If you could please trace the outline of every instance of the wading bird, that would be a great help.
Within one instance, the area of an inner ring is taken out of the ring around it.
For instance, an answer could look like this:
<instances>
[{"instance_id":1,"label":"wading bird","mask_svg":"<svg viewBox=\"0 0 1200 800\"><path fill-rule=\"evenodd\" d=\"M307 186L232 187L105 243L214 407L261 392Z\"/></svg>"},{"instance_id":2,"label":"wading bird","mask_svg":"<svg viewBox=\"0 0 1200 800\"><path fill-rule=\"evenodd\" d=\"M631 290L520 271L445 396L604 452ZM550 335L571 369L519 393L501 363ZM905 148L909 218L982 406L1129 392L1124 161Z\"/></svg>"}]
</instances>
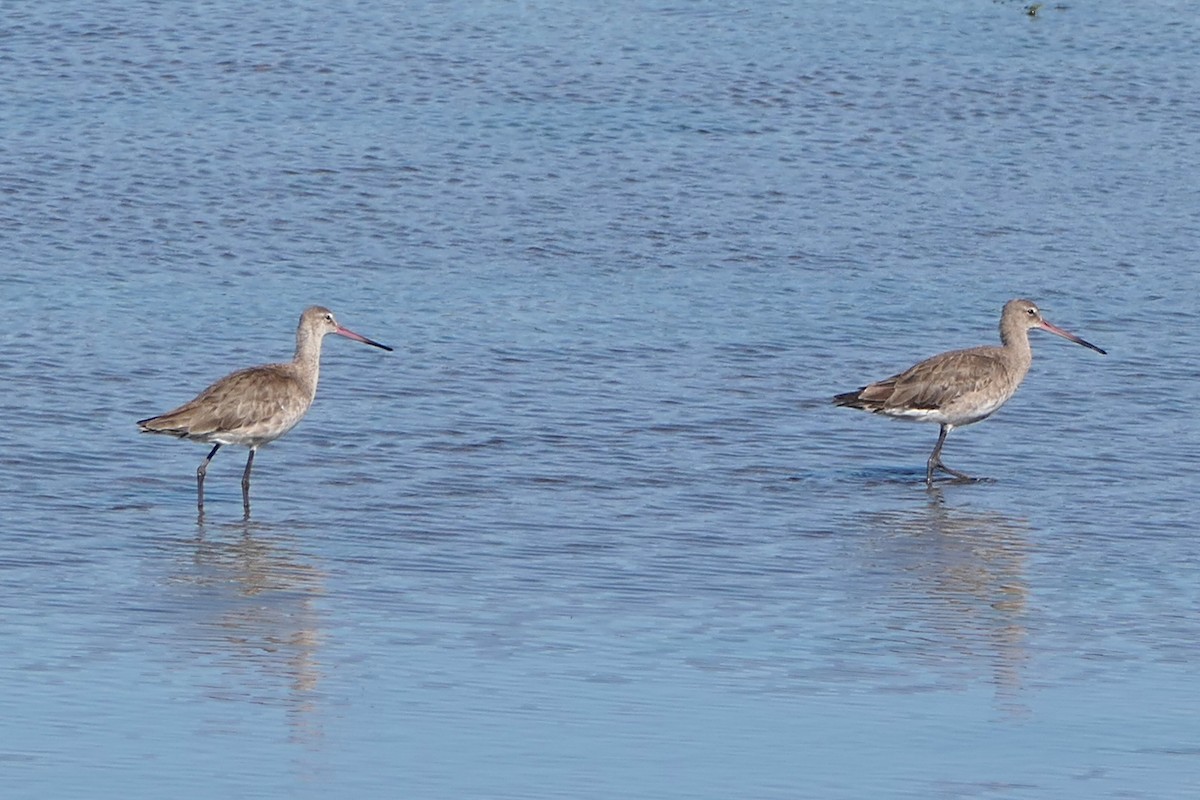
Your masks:
<instances>
[{"instance_id":1,"label":"wading bird","mask_svg":"<svg viewBox=\"0 0 1200 800\"><path fill-rule=\"evenodd\" d=\"M1035 303L1026 299L1014 299L1004 305L1000 322L1001 346L983 346L947 352L931 357L896 375L833 398L835 405L861 409L895 418L940 424L940 434L927 464L926 484L932 486L935 469L940 469L963 481L972 480L968 475L948 467L941 460L942 447L950 430L986 419L1012 397L1028 372L1032 357L1028 333L1031 329L1043 329L1103 354L1104 350L1045 321Z\"/></svg>"},{"instance_id":2,"label":"wading bird","mask_svg":"<svg viewBox=\"0 0 1200 800\"><path fill-rule=\"evenodd\" d=\"M204 479L209 463L222 445L248 446L249 454L242 480L244 512L249 515L249 492L251 468L258 448L284 435L299 423L311 406L317 389L322 341L326 334L335 334L389 351L393 349L340 326L329 309L315 305L302 312L296 334L296 349L292 361L252 367L235 372L217 381L192 400L167 413L138 421L141 432L163 434L214 445L196 472L198 509L203 513Z\"/></svg>"}]
</instances>

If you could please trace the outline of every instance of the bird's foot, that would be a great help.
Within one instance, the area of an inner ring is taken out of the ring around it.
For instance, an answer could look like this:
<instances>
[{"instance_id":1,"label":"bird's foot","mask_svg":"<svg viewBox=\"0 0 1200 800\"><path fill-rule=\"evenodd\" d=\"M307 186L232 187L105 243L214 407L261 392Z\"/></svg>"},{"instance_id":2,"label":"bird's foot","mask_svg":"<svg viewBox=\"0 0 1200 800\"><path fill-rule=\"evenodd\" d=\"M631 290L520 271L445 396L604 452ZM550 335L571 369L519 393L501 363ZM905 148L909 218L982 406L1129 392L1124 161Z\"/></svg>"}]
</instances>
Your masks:
<instances>
[{"instance_id":1,"label":"bird's foot","mask_svg":"<svg viewBox=\"0 0 1200 800\"><path fill-rule=\"evenodd\" d=\"M939 460L929 466L927 473L926 483L928 488L932 488L934 483L934 474L936 470L940 470L948 474L953 477L947 482L954 483L972 483L988 479L980 478L975 478L964 473L950 468Z\"/></svg>"},{"instance_id":2,"label":"bird's foot","mask_svg":"<svg viewBox=\"0 0 1200 800\"><path fill-rule=\"evenodd\" d=\"M962 472L950 468L943 465L939 465L940 469L952 476L956 481L963 482L972 482L978 480Z\"/></svg>"}]
</instances>

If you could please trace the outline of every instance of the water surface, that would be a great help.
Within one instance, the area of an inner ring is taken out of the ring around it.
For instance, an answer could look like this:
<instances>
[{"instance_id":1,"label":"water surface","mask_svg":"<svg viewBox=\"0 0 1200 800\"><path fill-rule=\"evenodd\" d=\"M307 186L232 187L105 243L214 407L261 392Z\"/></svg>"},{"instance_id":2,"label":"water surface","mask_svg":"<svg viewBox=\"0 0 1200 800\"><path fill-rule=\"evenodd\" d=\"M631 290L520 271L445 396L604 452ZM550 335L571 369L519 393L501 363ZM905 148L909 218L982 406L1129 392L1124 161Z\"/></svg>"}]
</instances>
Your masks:
<instances>
[{"instance_id":1,"label":"water surface","mask_svg":"<svg viewBox=\"0 0 1200 800\"><path fill-rule=\"evenodd\" d=\"M0 370L0 753L6 797L821 798L1183 798L1200 791L1200 601L1194 495L1198 200L1196 15L1171 3L1098 3L1025 15L1017 3L951 3L934 7L626 2L591 8L552 4L213 3L181 7L17 4L4 22L0 165L3 305ZM937 431L831 407L826 399L945 349L994 341L1000 306L1014 295L1036 298L1049 319L1109 350L1107 357L1034 333L1035 366L1016 398L989 422L951 434L945 461L989 481L924 490L924 465ZM207 474L207 515L197 520L193 478L203 447L138 435L133 420L170 409L233 368L289 357L297 314L312 302L332 306L344 325L398 348L392 355L335 338L326 343L320 395L305 423L256 458L252 517L241 519L241 452L223 449Z\"/></svg>"}]
</instances>

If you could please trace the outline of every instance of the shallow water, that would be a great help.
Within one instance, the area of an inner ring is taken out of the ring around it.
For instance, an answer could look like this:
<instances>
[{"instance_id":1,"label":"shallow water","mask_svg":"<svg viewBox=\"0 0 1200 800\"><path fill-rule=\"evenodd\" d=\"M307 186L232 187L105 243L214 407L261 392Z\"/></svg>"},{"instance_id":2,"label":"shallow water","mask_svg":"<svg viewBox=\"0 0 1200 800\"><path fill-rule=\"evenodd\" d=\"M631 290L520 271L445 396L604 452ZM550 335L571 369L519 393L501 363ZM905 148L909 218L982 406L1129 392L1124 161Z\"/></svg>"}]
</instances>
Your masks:
<instances>
[{"instance_id":1,"label":"shallow water","mask_svg":"<svg viewBox=\"0 0 1200 800\"><path fill-rule=\"evenodd\" d=\"M25 5L8 12L0 169L4 328L0 372L0 756L6 797L290 797L1019 798L1192 797L1200 787L1200 552L1195 521L1198 175L1196 15L1175 4L1094 4L1025 15L1017 3L953 3L935 8L629 3L590 8L534 3L233 5L219 0L197 7ZM1109 350L1108 357L1035 333L1035 365L1017 397L989 422L952 433L944 460L987 481L923 488L924 464L938 432L832 407L827 399L944 349L993 341L1000 306L1013 295L1037 298L1049 319ZM326 342L320 395L304 424L256 458L252 516L241 519L241 451L223 449L208 472L206 516L197 520L193 474L205 448L137 433L133 420L172 408L232 368L288 357L298 312L319 301L346 326L398 348L392 355L336 338Z\"/></svg>"}]
</instances>

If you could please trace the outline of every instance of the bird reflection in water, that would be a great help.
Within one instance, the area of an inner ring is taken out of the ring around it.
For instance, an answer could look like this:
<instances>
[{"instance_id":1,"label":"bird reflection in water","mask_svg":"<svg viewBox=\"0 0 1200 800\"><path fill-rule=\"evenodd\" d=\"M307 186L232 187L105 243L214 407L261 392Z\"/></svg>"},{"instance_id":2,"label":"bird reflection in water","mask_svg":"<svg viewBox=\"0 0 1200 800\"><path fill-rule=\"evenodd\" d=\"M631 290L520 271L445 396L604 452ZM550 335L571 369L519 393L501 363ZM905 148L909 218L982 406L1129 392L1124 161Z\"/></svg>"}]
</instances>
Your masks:
<instances>
[{"instance_id":1,"label":"bird reflection in water","mask_svg":"<svg viewBox=\"0 0 1200 800\"><path fill-rule=\"evenodd\" d=\"M178 631L180 650L200 659L204 665L215 667L206 689L213 699L286 707L295 740L311 742L321 738L321 727L316 718L318 690L322 675L319 658L324 624L315 602L324 594L325 575L284 544L290 537L272 531L265 525L246 521L209 527L200 519L188 558L180 558L170 580L176 591L171 601L179 607L186 622Z\"/></svg>"},{"instance_id":2,"label":"bird reflection in water","mask_svg":"<svg viewBox=\"0 0 1200 800\"><path fill-rule=\"evenodd\" d=\"M1022 668L1027 659L1025 617L1029 592L1024 573L1029 548L1026 523L991 511L980 511L948 506L940 490L935 487L918 510L877 513L868 518L880 564L887 564L890 585L879 588L891 635L904 634L895 639L898 654L915 660L945 681L971 681L977 677L980 660L989 665L998 703L1007 713L1022 714L1027 711L1019 699L1022 689Z\"/></svg>"}]
</instances>

